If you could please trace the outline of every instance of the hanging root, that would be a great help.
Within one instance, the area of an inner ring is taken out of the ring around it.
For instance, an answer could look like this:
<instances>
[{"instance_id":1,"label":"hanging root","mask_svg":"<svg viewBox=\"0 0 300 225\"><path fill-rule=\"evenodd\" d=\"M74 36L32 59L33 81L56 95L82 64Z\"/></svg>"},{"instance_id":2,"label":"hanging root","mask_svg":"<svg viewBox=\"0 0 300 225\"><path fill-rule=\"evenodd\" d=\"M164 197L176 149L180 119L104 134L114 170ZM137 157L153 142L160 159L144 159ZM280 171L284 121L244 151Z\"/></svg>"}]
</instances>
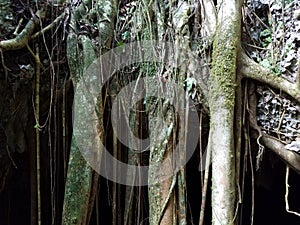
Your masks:
<instances>
[{"instance_id":1,"label":"hanging root","mask_svg":"<svg viewBox=\"0 0 300 225\"><path fill-rule=\"evenodd\" d=\"M289 186L288 182L289 174L289 166L286 166L286 175L285 184L286 188L285 199L286 210L287 212L295 215L300 217L300 213L293 211L292 212L289 208L288 198L289 192Z\"/></svg>"},{"instance_id":2,"label":"hanging root","mask_svg":"<svg viewBox=\"0 0 300 225\"><path fill-rule=\"evenodd\" d=\"M262 136L261 131L259 131L259 137L257 139L257 143L259 148L256 158L256 170L259 170L261 161L262 161L264 150L265 149L263 145L260 142L260 140Z\"/></svg>"}]
</instances>

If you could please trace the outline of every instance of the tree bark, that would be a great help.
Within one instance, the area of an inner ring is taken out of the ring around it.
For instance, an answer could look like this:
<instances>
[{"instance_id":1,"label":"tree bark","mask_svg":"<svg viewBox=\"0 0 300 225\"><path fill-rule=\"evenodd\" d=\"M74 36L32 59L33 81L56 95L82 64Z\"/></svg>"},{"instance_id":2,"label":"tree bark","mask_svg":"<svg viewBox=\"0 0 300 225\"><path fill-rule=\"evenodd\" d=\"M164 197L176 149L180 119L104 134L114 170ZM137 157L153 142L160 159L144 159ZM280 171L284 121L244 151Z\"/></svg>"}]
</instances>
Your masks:
<instances>
[{"instance_id":1,"label":"tree bark","mask_svg":"<svg viewBox=\"0 0 300 225\"><path fill-rule=\"evenodd\" d=\"M84 0L76 7L71 15L71 26L73 30L70 30L67 41L68 45L67 50L67 54L71 76L73 82L76 90L76 83L84 76L87 69L92 62L96 59L98 54L103 52L105 48L110 48L111 42L113 35L113 25L116 11L117 1L100 0L94 5L91 0ZM70 154L70 159L68 167L67 181L66 182L62 224L75 224L79 225L88 224L94 204L95 194L97 190L98 182L98 176L87 163L79 149L77 144L73 136ZM79 30L77 26L79 19L89 25L89 18L93 12L96 16L98 21L97 27L101 33L99 42L104 49L97 49L89 36L84 34L79 34ZM99 119L92 128L95 134L99 134L99 140L103 140L104 128L103 123L104 111L102 101L102 95L100 91L98 98L98 109L99 115L89 115ZM98 141L94 147L98 151L94 158L100 165L101 159L101 147ZM106 11L104 13L99 10L105 7ZM79 123L87 123L84 121L79 121ZM82 49L79 48L79 43L82 47Z\"/></svg>"},{"instance_id":2,"label":"tree bark","mask_svg":"<svg viewBox=\"0 0 300 225\"><path fill-rule=\"evenodd\" d=\"M210 97L209 101L210 113L210 141L209 146L212 150L212 224L217 225L234 223L234 209L236 197L235 184L235 162L234 135L233 131L234 123L234 116L236 77L236 64L238 52L238 47L240 43L241 21L241 1L237 0L221 1L219 7L216 33L213 47L212 64L212 69L210 79Z\"/></svg>"}]
</instances>

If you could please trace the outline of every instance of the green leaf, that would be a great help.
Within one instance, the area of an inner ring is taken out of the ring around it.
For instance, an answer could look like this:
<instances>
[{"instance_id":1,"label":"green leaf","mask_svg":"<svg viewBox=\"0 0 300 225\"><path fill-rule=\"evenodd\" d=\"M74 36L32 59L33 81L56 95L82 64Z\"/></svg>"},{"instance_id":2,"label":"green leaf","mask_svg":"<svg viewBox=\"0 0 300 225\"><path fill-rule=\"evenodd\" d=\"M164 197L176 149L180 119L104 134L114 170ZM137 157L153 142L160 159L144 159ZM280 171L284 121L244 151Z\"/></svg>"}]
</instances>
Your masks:
<instances>
[{"instance_id":1,"label":"green leaf","mask_svg":"<svg viewBox=\"0 0 300 225\"><path fill-rule=\"evenodd\" d=\"M124 44L124 42L120 41L121 42L117 42L116 46L119 47L119 46L123 46Z\"/></svg>"},{"instance_id":2,"label":"green leaf","mask_svg":"<svg viewBox=\"0 0 300 225\"><path fill-rule=\"evenodd\" d=\"M272 38L271 37L267 37L265 40L265 42L269 44L270 43L272 42Z\"/></svg>"},{"instance_id":3,"label":"green leaf","mask_svg":"<svg viewBox=\"0 0 300 225\"><path fill-rule=\"evenodd\" d=\"M271 65L269 61L267 60L269 59L265 59L261 61L260 64L264 67L268 69L272 68L271 67Z\"/></svg>"},{"instance_id":4,"label":"green leaf","mask_svg":"<svg viewBox=\"0 0 300 225\"><path fill-rule=\"evenodd\" d=\"M271 35L271 31L268 29L266 29L262 31L261 30L260 35L262 37L267 37Z\"/></svg>"},{"instance_id":5,"label":"green leaf","mask_svg":"<svg viewBox=\"0 0 300 225\"><path fill-rule=\"evenodd\" d=\"M190 92L190 90L194 87L192 86L196 86L196 80L193 78L188 78L184 81L186 81L186 87L188 92Z\"/></svg>"},{"instance_id":6,"label":"green leaf","mask_svg":"<svg viewBox=\"0 0 300 225\"><path fill-rule=\"evenodd\" d=\"M121 37L123 41L127 40L130 36L130 32L129 31L125 31L121 36Z\"/></svg>"}]
</instances>

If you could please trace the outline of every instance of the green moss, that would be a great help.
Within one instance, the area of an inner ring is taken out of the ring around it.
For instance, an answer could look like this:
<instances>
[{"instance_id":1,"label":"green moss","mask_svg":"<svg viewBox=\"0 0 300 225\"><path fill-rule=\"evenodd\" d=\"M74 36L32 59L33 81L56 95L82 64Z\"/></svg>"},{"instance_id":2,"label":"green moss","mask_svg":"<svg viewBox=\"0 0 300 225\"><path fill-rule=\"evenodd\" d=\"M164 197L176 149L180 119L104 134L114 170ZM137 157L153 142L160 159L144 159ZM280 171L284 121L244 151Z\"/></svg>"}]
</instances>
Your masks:
<instances>
[{"instance_id":1,"label":"green moss","mask_svg":"<svg viewBox=\"0 0 300 225\"><path fill-rule=\"evenodd\" d=\"M63 224L81 224L83 212L87 208L89 198L88 194L89 192L92 179L92 169L88 165L82 155L78 147L75 142L74 138L72 138L71 147L70 161L69 164L66 189L65 192L64 209Z\"/></svg>"},{"instance_id":2,"label":"green moss","mask_svg":"<svg viewBox=\"0 0 300 225\"><path fill-rule=\"evenodd\" d=\"M229 32L233 29L229 29L222 39L217 38L214 42L213 49L213 55L212 68L210 82L210 101L218 101L218 98L221 94L225 99L225 107L230 107L231 109L234 105L235 95L235 90L236 84L235 77L236 71L237 39L234 35L234 33Z\"/></svg>"}]
</instances>

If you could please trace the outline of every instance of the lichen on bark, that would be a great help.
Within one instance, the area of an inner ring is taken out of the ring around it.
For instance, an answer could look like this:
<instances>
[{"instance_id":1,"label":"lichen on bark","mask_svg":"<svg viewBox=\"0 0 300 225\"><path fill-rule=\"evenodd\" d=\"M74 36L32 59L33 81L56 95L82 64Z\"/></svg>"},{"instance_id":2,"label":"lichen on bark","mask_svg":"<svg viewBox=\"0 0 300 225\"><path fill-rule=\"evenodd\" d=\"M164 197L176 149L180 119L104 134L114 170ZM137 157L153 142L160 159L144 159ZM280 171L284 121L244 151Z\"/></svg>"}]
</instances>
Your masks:
<instances>
[{"instance_id":1,"label":"lichen on bark","mask_svg":"<svg viewBox=\"0 0 300 225\"><path fill-rule=\"evenodd\" d=\"M241 12L241 2L238 0L230 0L221 4L218 13L218 22L214 41L212 59L212 68L210 78L209 106L210 110L210 129L209 138L210 142L209 144L212 154L212 206L213 210L212 217L212 224L233 224L234 216L234 208L236 199L235 186L235 162L234 135L233 131L234 123L234 115L235 95L237 62L238 48L240 42Z\"/></svg>"},{"instance_id":2,"label":"lichen on bark","mask_svg":"<svg viewBox=\"0 0 300 225\"><path fill-rule=\"evenodd\" d=\"M112 29L116 12L115 8L118 1L109 1L103 0L99 1L94 5L91 0L84 0L76 7L72 11L70 22L70 29L67 41L67 57L71 76L76 92L76 85L86 74L84 73L101 52L103 54L110 45L113 29ZM65 190L64 206L62 218L63 218L62 224L88 224L92 212L93 204L98 183L98 177L90 166L88 165L75 141L79 138L73 137L70 153L70 159L68 167L68 172ZM98 44L103 48L96 48L95 41L87 34L83 34L79 32L78 21L84 22L90 26L96 26L101 33L105 29L106 38L99 34ZM103 121L103 113L102 96L100 91L97 104L98 104L97 115L90 115L98 118L98 122L92 128L94 133L99 133L99 141L104 134ZM93 14L99 21L96 25L92 23L90 16ZM100 153L102 149L98 141L94 147ZM83 119L85 113L81 111L86 109L82 108L75 113L83 113ZM96 159L101 161L101 152ZM106 12L101 11L104 4ZM82 123L86 123L86 121L79 121ZM80 135L80 131L76 135Z\"/></svg>"}]
</instances>

